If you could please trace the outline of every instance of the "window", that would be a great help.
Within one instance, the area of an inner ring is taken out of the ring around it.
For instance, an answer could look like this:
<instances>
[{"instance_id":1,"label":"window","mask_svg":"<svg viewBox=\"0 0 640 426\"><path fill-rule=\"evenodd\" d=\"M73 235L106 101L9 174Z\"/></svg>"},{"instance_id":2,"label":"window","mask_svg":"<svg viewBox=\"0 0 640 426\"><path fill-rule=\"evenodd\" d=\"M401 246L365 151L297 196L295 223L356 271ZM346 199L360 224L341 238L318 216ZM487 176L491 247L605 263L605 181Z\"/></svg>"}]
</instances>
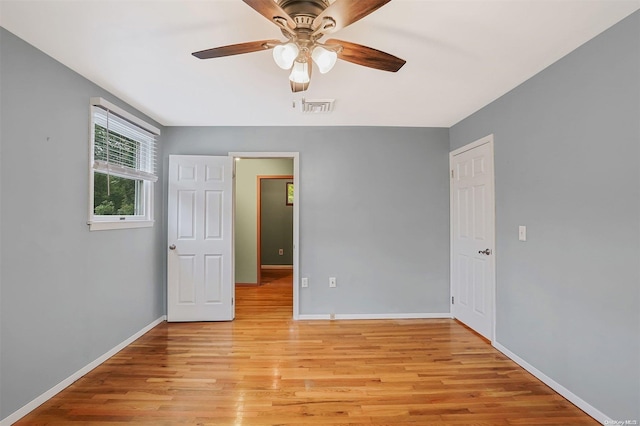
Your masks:
<instances>
[{"instance_id":1,"label":"window","mask_svg":"<svg viewBox=\"0 0 640 426\"><path fill-rule=\"evenodd\" d=\"M153 184L157 181L156 170L156 137L160 134L159 130L101 98L91 98L91 128L90 165L89 224L91 230L119 229L123 228L148 227L153 225Z\"/></svg>"}]
</instances>

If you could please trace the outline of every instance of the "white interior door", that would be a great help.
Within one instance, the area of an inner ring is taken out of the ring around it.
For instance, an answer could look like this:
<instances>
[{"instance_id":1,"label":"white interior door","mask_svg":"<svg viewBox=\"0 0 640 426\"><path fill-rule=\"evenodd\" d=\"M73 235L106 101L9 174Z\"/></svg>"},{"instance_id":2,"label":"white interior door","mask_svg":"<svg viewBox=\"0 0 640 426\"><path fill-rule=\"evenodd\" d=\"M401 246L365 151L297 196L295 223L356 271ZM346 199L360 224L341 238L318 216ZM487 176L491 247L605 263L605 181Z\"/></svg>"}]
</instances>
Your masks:
<instances>
[{"instance_id":1,"label":"white interior door","mask_svg":"<svg viewBox=\"0 0 640 426\"><path fill-rule=\"evenodd\" d=\"M232 157L184 156L171 155L169 161L168 204L168 302L167 313L169 321L221 321L234 319L234 279L232 251L232 193Z\"/></svg>"},{"instance_id":2,"label":"white interior door","mask_svg":"<svg viewBox=\"0 0 640 426\"><path fill-rule=\"evenodd\" d=\"M452 177L451 192L451 216L452 242L451 271L452 315L459 320L490 340L494 340L495 302L495 215L493 149L493 137L489 136L451 153L450 160Z\"/></svg>"}]
</instances>

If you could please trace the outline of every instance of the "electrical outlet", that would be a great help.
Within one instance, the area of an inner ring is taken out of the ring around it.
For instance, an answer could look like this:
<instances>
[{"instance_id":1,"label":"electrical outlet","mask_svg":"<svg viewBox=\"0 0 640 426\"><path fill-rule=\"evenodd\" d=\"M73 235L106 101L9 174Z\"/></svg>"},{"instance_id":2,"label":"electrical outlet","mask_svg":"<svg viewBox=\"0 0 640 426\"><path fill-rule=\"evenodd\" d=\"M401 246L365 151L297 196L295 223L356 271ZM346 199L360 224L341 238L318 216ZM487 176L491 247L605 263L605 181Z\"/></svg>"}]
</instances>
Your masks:
<instances>
[{"instance_id":1,"label":"electrical outlet","mask_svg":"<svg viewBox=\"0 0 640 426\"><path fill-rule=\"evenodd\" d=\"M335 277L330 277L329 280L329 287L336 287L337 282Z\"/></svg>"},{"instance_id":2,"label":"electrical outlet","mask_svg":"<svg viewBox=\"0 0 640 426\"><path fill-rule=\"evenodd\" d=\"M303 288L307 288L309 285L309 278L307 277L303 277L301 280L301 287Z\"/></svg>"},{"instance_id":3,"label":"electrical outlet","mask_svg":"<svg viewBox=\"0 0 640 426\"><path fill-rule=\"evenodd\" d=\"M278 254L282 256L284 253L284 251L281 247L278 251Z\"/></svg>"}]
</instances>

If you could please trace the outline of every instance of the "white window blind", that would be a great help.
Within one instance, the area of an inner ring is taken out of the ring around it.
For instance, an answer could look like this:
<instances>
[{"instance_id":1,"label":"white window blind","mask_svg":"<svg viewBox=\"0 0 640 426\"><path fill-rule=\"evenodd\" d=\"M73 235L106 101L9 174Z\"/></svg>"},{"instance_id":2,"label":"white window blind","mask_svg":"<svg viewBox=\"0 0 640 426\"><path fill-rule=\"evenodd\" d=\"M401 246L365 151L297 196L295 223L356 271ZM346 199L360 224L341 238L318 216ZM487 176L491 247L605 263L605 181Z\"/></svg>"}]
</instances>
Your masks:
<instances>
[{"instance_id":1,"label":"white window blind","mask_svg":"<svg viewBox=\"0 0 640 426\"><path fill-rule=\"evenodd\" d=\"M102 105L93 105L92 109L94 129L94 153L93 170L111 175L154 182L158 180L156 172L156 135L135 124Z\"/></svg>"}]
</instances>

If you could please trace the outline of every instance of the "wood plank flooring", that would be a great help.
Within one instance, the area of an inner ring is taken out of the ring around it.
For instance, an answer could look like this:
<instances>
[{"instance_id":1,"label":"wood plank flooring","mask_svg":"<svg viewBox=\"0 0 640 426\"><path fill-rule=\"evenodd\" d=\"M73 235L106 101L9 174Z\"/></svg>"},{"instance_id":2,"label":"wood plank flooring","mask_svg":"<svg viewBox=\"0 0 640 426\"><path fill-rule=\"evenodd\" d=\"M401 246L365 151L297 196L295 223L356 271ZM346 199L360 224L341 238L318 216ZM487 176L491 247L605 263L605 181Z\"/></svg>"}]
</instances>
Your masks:
<instances>
[{"instance_id":1,"label":"wood plank flooring","mask_svg":"<svg viewBox=\"0 0 640 426\"><path fill-rule=\"evenodd\" d=\"M469 330L452 320L299 321L292 321L292 289L290 276L270 276L266 271L263 287L239 286L236 290L237 308L235 321L222 323L163 323L155 328L17 423L21 425L118 425L125 423L140 425L223 425L242 426L265 425L413 425L594 425L598 423L515 364Z\"/></svg>"}]
</instances>

